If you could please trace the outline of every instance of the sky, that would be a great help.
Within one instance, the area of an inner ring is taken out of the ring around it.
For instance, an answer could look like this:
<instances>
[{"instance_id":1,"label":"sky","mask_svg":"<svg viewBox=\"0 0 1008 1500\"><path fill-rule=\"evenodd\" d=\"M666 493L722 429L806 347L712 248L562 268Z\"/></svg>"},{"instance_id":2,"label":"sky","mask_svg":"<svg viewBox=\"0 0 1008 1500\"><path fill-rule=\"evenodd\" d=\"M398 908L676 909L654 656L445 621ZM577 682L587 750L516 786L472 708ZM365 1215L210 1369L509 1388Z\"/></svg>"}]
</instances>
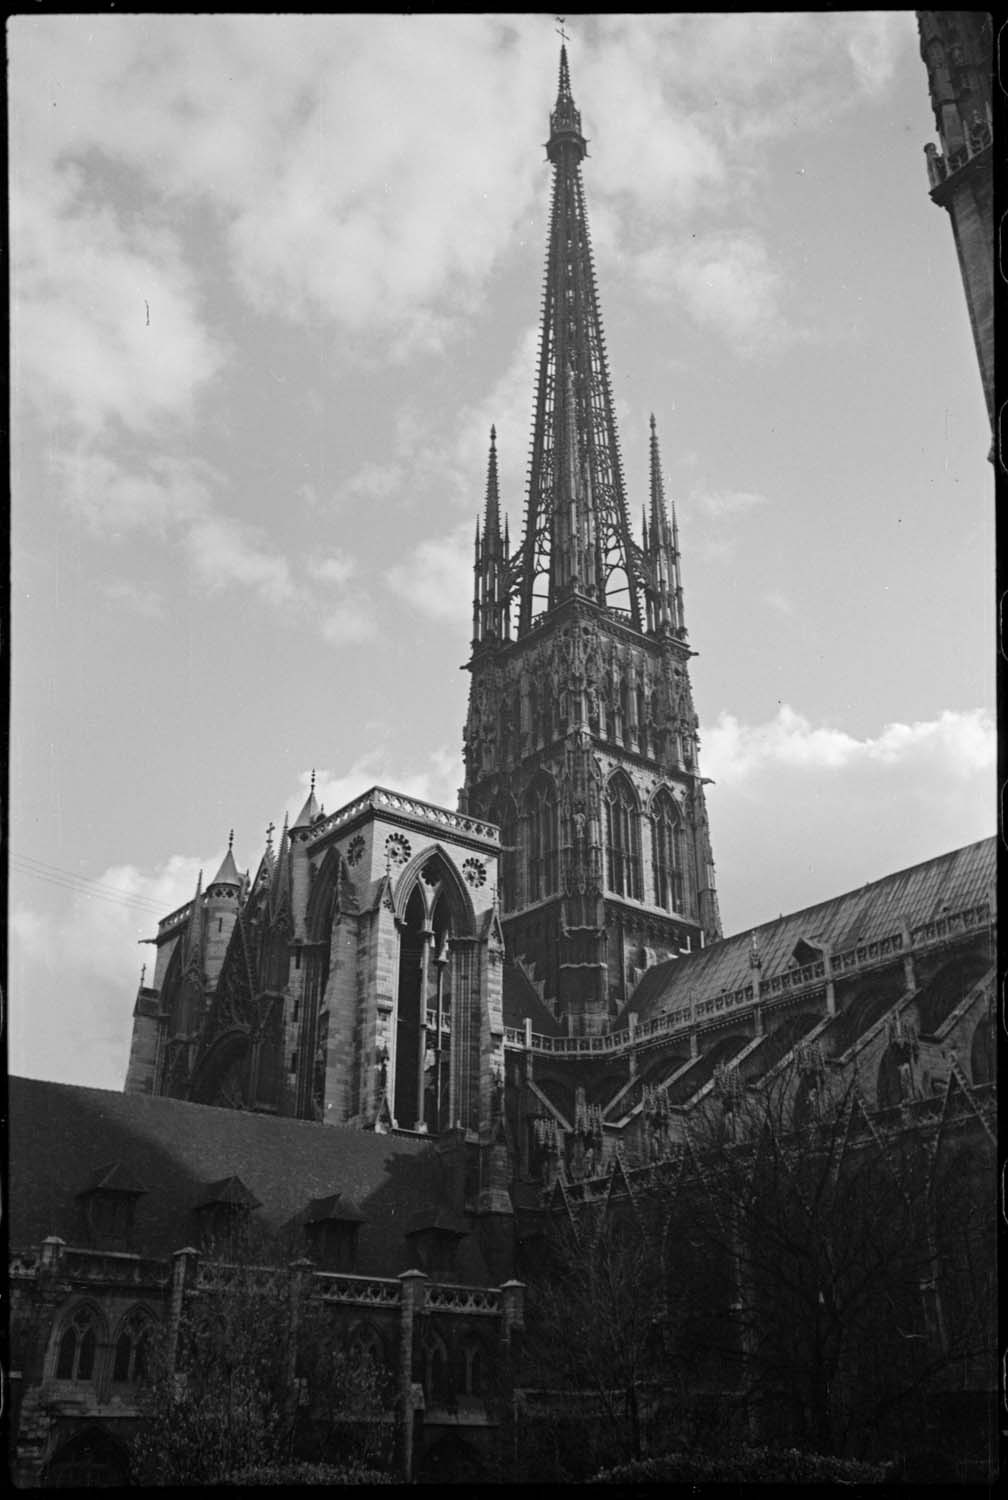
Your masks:
<instances>
[{"instance_id":1,"label":"sky","mask_svg":"<svg viewBox=\"0 0 1008 1500\"><path fill-rule=\"evenodd\" d=\"M560 50L552 16L522 14L429 16L19 16L8 22L12 271L12 599L9 1064L14 1073L119 1090L124 1080L136 990L158 920L216 872L232 830L239 867L257 869L267 826L299 811L312 771L329 812L376 782L453 808L462 776L474 519L483 502L490 423L497 424L503 506L520 537L550 183L544 149ZM667 495L677 508L701 752L725 932L739 931L995 832L993 483L985 409L948 217L929 201L923 143L936 138L912 12L568 16L571 81L590 147L583 171L632 518L647 498L648 415L657 417Z\"/></svg>"}]
</instances>

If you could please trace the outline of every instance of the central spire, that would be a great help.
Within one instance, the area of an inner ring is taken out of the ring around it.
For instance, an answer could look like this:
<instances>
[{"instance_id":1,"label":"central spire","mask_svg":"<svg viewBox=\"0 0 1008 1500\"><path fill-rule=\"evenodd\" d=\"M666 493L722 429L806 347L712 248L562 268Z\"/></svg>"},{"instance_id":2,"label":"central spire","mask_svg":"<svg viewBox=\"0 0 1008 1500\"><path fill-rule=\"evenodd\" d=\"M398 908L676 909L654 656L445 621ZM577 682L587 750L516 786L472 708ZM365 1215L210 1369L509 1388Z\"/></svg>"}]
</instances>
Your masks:
<instances>
[{"instance_id":1,"label":"central spire","mask_svg":"<svg viewBox=\"0 0 1008 1500\"><path fill-rule=\"evenodd\" d=\"M558 91L546 149L554 174L525 526L519 564L519 636L524 635L538 615L576 594L619 611L636 629L641 629L641 581L638 549L632 540L580 168L588 149L573 96L566 47L561 47Z\"/></svg>"}]
</instances>

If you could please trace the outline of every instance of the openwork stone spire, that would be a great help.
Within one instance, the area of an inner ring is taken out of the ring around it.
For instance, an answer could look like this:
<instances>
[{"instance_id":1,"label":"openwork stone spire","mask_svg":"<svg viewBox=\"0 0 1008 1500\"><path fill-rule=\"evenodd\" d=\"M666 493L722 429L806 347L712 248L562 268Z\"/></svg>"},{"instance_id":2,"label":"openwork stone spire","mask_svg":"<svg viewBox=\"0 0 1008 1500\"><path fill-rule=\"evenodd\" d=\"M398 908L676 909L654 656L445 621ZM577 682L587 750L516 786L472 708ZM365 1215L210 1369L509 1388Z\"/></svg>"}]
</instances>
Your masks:
<instances>
[{"instance_id":1,"label":"openwork stone spire","mask_svg":"<svg viewBox=\"0 0 1008 1500\"><path fill-rule=\"evenodd\" d=\"M518 568L519 636L524 634L538 615L576 594L622 612L636 628L641 629L642 580L638 552L631 535L580 166L587 150L579 113L572 97L566 46L561 48L559 85L546 148L554 173L525 525Z\"/></svg>"}]
</instances>

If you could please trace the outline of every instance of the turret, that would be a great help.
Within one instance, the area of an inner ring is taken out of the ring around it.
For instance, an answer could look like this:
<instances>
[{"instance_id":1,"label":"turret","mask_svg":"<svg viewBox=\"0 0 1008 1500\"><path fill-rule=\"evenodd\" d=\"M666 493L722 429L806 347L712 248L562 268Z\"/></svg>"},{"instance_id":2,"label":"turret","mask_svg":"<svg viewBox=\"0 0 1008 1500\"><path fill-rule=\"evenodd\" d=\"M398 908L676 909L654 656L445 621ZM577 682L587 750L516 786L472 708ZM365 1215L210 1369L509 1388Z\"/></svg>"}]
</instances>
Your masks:
<instances>
[{"instance_id":1,"label":"turret","mask_svg":"<svg viewBox=\"0 0 1008 1500\"><path fill-rule=\"evenodd\" d=\"M227 851L213 880L208 886L205 905L206 934L204 971L208 985L213 986L218 976L237 916L244 888L243 876L238 871L233 852L234 829L230 833Z\"/></svg>"}]
</instances>

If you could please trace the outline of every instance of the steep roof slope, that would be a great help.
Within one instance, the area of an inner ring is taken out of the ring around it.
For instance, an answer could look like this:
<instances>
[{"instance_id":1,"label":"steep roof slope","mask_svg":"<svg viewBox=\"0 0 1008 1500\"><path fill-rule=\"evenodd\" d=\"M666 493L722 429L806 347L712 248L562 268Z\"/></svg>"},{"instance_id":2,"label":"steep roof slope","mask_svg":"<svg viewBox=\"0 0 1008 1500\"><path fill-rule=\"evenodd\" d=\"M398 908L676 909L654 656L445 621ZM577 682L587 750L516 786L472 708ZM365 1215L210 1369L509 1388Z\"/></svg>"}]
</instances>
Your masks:
<instances>
[{"instance_id":1,"label":"steep roof slope","mask_svg":"<svg viewBox=\"0 0 1008 1500\"><path fill-rule=\"evenodd\" d=\"M837 953L897 933L905 921L911 928L993 898L996 875L996 840L992 837L895 873L851 891L728 938L698 952L654 966L643 975L628 1005L642 1022L686 1003L692 990L697 998L740 988L752 982L751 950L754 940L760 962L760 976L763 980L792 966L799 943ZM625 1011L615 1027L625 1023Z\"/></svg>"},{"instance_id":2,"label":"steep roof slope","mask_svg":"<svg viewBox=\"0 0 1008 1500\"><path fill-rule=\"evenodd\" d=\"M9 1081L9 1243L15 1250L35 1245L54 1233L70 1244L85 1244L77 1195L93 1183L96 1169L118 1162L134 1182L147 1188L136 1207L134 1245L143 1256L164 1257L194 1241L199 1231L194 1211L213 1184L236 1176L261 1205L253 1217L267 1233L280 1231L314 1200L340 1192L366 1215L360 1231L357 1269L363 1274L394 1276L415 1264L416 1254L404 1237L416 1213L449 1198L440 1165L429 1144L421 1139L368 1132L203 1105L172 1099L114 1092L13 1077ZM484 1285L489 1280L474 1234L460 1246L458 1280Z\"/></svg>"}]
</instances>

